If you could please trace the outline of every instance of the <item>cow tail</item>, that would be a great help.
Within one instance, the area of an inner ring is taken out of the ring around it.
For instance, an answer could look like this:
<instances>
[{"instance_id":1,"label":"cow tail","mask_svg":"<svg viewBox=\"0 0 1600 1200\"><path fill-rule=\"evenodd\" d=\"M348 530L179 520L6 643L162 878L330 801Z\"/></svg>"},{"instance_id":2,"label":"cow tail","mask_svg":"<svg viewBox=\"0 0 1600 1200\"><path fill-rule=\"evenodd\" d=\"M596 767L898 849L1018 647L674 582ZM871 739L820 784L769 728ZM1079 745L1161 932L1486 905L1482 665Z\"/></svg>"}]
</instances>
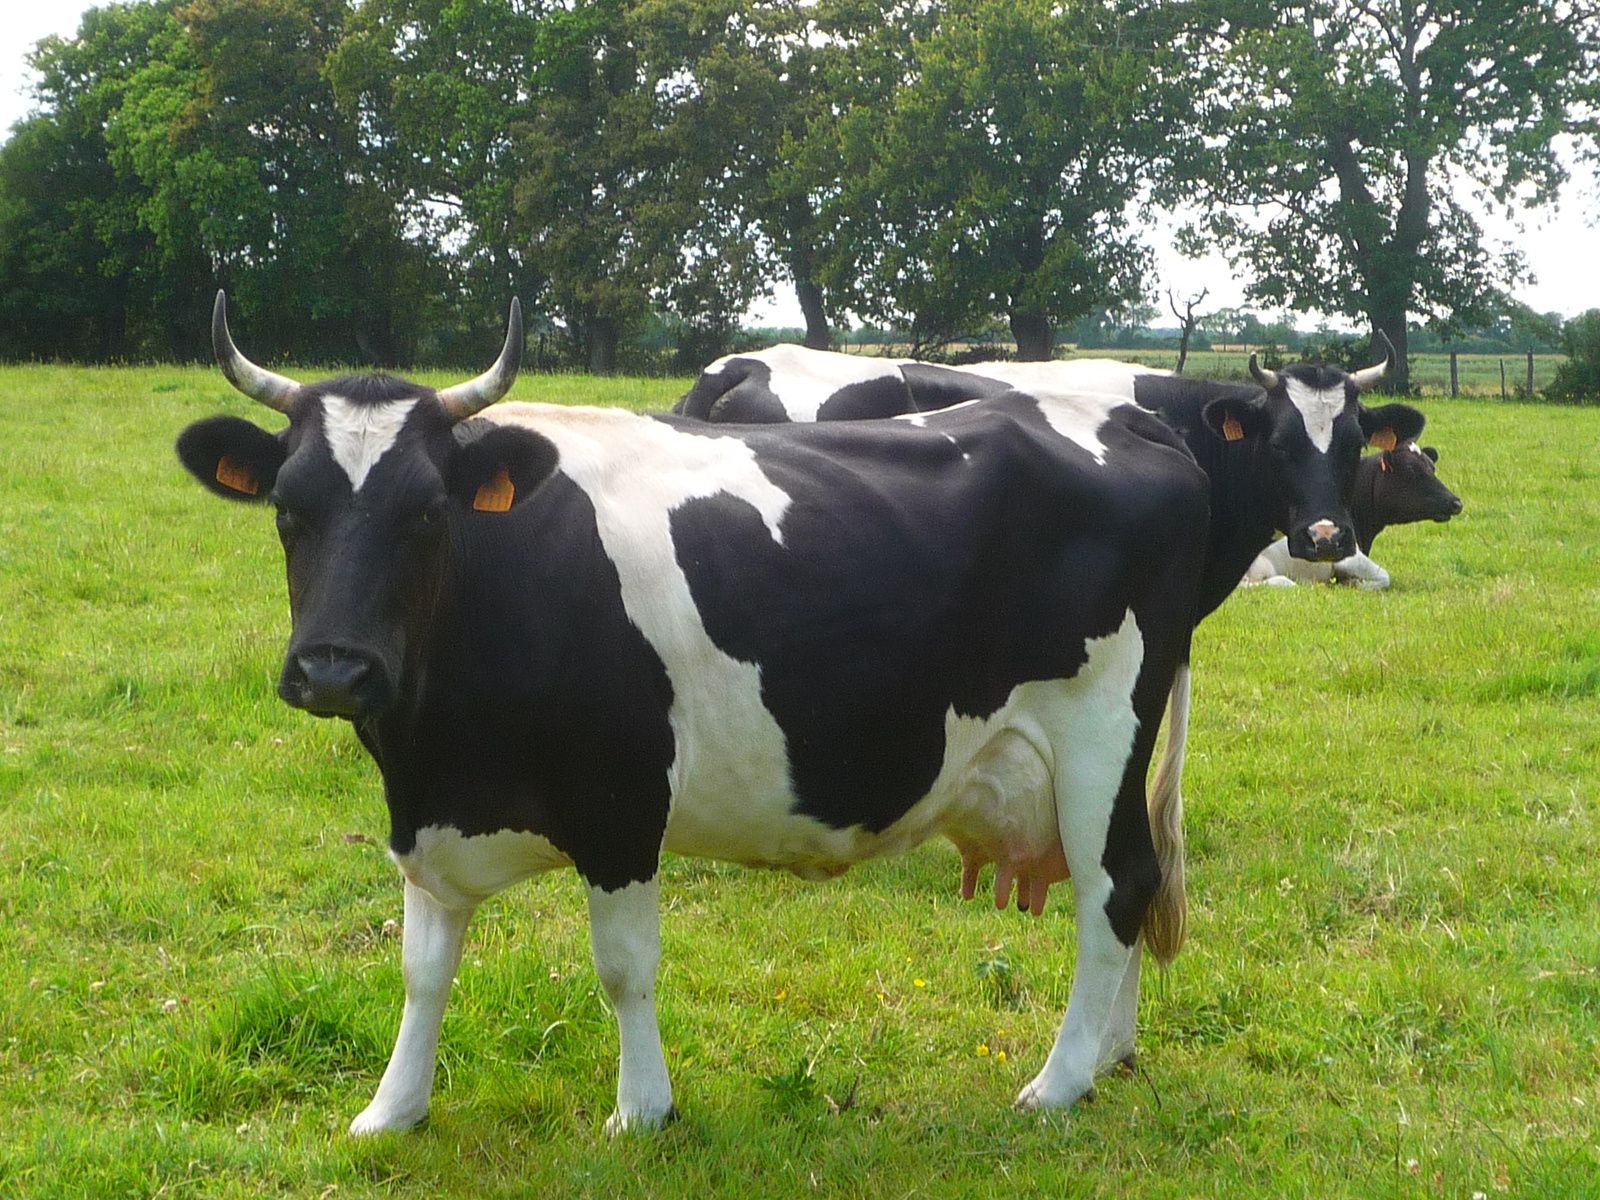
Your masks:
<instances>
[{"instance_id":1,"label":"cow tail","mask_svg":"<svg viewBox=\"0 0 1600 1200\"><path fill-rule=\"evenodd\" d=\"M1180 665L1169 695L1167 738L1149 796L1149 824L1160 874L1158 887L1144 918L1143 929L1146 943L1158 961L1164 965L1174 959L1186 938L1186 907L1181 782L1190 706L1190 672L1187 663Z\"/></svg>"}]
</instances>

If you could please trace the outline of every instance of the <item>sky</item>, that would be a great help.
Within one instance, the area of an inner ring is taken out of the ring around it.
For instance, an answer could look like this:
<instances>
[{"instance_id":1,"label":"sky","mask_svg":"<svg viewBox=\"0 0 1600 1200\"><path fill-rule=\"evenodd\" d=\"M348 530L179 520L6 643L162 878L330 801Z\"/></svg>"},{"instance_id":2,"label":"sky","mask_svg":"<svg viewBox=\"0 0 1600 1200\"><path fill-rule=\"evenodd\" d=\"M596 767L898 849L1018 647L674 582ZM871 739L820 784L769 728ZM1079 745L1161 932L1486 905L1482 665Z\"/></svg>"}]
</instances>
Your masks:
<instances>
[{"instance_id":1,"label":"sky","mask_svg":"<svg viewBox=\"0 0 1600 1200\"><path fill-rule=\"evenodd\" d=\"M1517 297L1541 312L1556 311L1567 317L1600 305L1596 276L1600 263L1600 182L1593 173L1578 168L1557 205L1524 214L1520 231L1506 221L1486 215L1483 222L1493 235L1520 247L1535 279L1517 288ZM66 35L76 32L80 14L92 5L81 0L0 0L0 142L9 134L10 126L31 108L26 89L30 78L24 59L38 40L52 33ZM1163 294L1168 286L1180 299L1208 288L1204 309L1242 306L1243 289L1224 260L1216 256L1196 260L1182 258L1171 246L1171 224L1150 232L1156 250L1157 286ZM790 289L780 288L773 300L757 305L750 318L759 323L798 325L804 322Z\"/></svg>"}]
</instances>

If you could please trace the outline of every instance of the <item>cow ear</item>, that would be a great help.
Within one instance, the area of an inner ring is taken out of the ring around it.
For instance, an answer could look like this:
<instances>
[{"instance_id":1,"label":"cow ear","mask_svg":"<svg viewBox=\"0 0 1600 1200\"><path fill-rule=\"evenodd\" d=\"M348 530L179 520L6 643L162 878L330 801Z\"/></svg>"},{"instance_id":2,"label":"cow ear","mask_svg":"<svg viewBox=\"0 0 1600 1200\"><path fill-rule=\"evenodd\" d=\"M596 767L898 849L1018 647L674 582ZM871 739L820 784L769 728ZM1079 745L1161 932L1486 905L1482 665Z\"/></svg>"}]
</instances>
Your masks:
<instances>
[{"instance_id":1,"label":"cow ear","mask_svg":"<svg viewBox=\"0 0 1600 1200\"><path fill-rule=\"evenodd\" d=\"M1202 411L1202 418L1213 433L1224 441L1236 442L1267 431L1268 422L1263 406L1257 397L1224 396L1209 402Z\"/></svg>"},{"instance_id":2,"label":"cow ear","mask_svg":"<svg viewBox=\"0 0 1600 1200\"><path fill-rule=\"evenodd\" d=\"M217 416L193 423L181 433L176 444L177 454L185 468L212 492L228 499L259 502L266 500L287 454L280 435L275 435L246 420L231 416Z\"/></svg>"},{"instance_id":3,"label":"cow ear","mask_svg":"<svg viewBox=\"0 0 1600 1200\"><path fill-rule=\"evenodd\" d=\"M462 503L478 512L503 513L530 497L554 470L559 456L551 441L527 429L477 420L460 423L454 430L458 444L448 470L448 490Z\"/></svg>"},{"instance_id":4,"label":"cow ear","mask_svg":"<svg viewBox=\"0 0 1600 1200\"><path fill-rule=\"evenodd\" d=\"M1426 421L1425 415L1412 406L1395 403L1372 408L1362 406L1359 412L1360 427L1368 445L1385 450L1393 449L1420 436Z\"/></svg>"},{"instance_id":5,"label":"cow ear","mask_svg":"<svg viewBox=\"0 0 1600 1200\"><path fill-rule=\"evenodd\" d=\"M1439 459L1439 454L1436 448L1428 446L1421 448L1421 452L1436 465Z\"/></svg>"}]
</instances>

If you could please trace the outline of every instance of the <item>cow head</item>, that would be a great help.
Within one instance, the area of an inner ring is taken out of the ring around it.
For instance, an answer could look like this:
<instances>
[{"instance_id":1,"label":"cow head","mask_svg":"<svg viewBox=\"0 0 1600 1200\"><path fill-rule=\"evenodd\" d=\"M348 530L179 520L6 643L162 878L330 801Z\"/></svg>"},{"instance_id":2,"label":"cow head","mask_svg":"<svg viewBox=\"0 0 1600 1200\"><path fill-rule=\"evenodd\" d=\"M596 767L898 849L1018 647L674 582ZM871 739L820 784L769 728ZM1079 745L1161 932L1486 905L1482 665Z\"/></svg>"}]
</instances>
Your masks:
<instances>
[{"instance_id":1,"label":"cow head","mask_svg":"<svg viewBox=\"0 0 1600 1200\"><path fill-rule=\"evenodd\" d=\"M1265 370L1252 354L1248 368L1262 391L1248 396L1229 396L1210 402L1202 415L1213 433L1226 442L1250 442L1256 463L1266 476L1277 498L1275 522L1287 536L1291 556L1311 561L1335 561L1354 553L1358 544L1348 508L1363 447L1368 444L1388 449L1417 437L1426 421L1422 412L1402 403L1368 408L1358 399L1361 391L1378 383L1392 366L1395 353L1384 338L1387 353L1383 362L1352 373L1327 365L1299 363L1277 371Z\"/></svg>"},{"instance_id":2,"label":"cow head","mask_svg":"<svg viewBox=\"0 0 1600 1200\"><path fill-rule=\"evenodd\" d=\"M275 434L237 417L219 416L196 422L181 433L176 450L185 467L211 491L230 500L273 503L286 559L292 630L278 689L284 701L318 715L363 719L383 714L401 695L402 680L424 640L465 520L502 514L531 495L555 466L554 448L528 431L464 420L506 394L517 374L523 341L520 306L513 300L504 348L494 366L475 379L440 391L384 374L357 375L303 385L254 365L236 349L227 326L225 296L219 291L213 313L213 344L224 374L237 389L290 418L287 428Z\"/></svg>"},{"instance_id":3,"label":"cow head","mask_svg":"<svg viewBox=\"0 0 1600 1200\"><path fill-rule=\"evenodd\" d=\"M1439 522L1447 521L1462 511L1463 502L1437 478L1438 451L1432 447L1420 447L1413 441L1382 453L1373 482L1373 502L1376 515L1385 524L1399 524L1429 520Z\"/></svg>"}]
</instances>

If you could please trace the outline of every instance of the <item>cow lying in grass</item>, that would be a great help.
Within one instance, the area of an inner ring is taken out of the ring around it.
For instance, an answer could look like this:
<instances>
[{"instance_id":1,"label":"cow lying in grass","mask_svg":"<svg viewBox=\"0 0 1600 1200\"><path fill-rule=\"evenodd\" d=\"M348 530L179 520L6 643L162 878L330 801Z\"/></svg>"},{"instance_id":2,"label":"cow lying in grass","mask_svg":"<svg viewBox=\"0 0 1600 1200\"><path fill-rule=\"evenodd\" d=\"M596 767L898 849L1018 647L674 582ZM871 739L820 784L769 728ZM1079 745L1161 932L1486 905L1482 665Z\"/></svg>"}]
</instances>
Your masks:
<instances>
[{"instance_id":1,"label":"cow lying in grass","mask_svg":"<svg viewBox=\"0 0 1600 1200\"><path fill-rule=\"evenodd\" d=\"M1437 449L1417 446L1413 441L1400 446L1366 458L1360 463L1350 509L1359 548L1357 553L1334 563L1305 561L1291 557L1286 539L1279 539L1260 554L1243 577L1246 585L1292 586L1296 584L1337 582L1375 591L1390 587L1390 574L1368 556L1376 537L1388 526L1430 520L1443 523L1462 511L1463 502L1436 477Z\"/></svg>"}]
</instances>

